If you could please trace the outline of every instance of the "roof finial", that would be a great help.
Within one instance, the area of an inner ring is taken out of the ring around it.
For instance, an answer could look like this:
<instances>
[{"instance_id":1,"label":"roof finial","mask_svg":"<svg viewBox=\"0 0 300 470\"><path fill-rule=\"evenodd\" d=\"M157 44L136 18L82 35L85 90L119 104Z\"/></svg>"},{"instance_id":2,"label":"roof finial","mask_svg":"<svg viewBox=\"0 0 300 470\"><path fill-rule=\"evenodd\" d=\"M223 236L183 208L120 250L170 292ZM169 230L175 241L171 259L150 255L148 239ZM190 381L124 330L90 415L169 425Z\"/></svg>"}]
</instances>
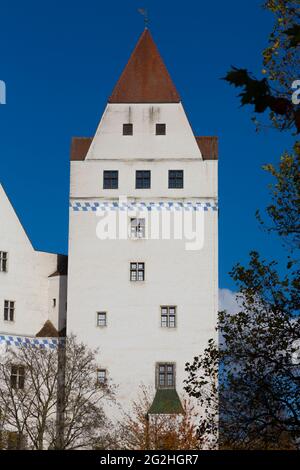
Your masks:
<instances>
[{"instance_id":1,"label":"roof finial","mask_svg":"<svg viewBox=\"0 0 300 470\"><path fill-rule=\"evenodd\" d=\"M139 8L138 11L144 18L144 22L145 28L146 29L148 28L149 20L148 11L147 9Z\"/></svg>"}]
</instances>

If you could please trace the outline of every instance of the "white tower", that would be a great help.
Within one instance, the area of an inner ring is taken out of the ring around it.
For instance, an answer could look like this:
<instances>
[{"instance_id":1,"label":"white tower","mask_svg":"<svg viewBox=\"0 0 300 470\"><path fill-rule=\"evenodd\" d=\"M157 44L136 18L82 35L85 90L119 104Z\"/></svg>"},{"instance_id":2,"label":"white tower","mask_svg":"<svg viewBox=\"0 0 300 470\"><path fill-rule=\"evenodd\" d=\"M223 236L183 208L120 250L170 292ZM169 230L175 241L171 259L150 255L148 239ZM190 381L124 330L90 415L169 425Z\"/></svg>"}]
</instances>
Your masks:
<instances>
[{"instance_id":1,"label":"white tower","mask_svg":"<svg viewBox=\"0 0 300 470\"><path fill-rule=\"evenodd\" d=\"M128 408L132 399L136 398L140 384L151 385L157 389L155 407L160 407L159 398L182 397L185 364L202 351L208 339L215 336L218 276L217 236L217 139L213 137L195 137L189 123L177 92L149 32L145 28L109 100L94 138L73 138L71 154L68 302L67 332L75 334L89 346L100 349L98 379L110 378L118 387L118 398L124 408ZM122 223L128 223L130 234L128 238L111 233L102 235L103 217L98 217L98 209L106 210L112 228L114 218L121 215ZM173 221L182 215L185 237L180 236L180 229L173 230ZM163 218L163 237L150 233L151 227L155 233L158 222L160 230ZM194 240L187 240L191 235L191 220L197 224L197 232L193 234Z\"/></svg>"}]
</instances>

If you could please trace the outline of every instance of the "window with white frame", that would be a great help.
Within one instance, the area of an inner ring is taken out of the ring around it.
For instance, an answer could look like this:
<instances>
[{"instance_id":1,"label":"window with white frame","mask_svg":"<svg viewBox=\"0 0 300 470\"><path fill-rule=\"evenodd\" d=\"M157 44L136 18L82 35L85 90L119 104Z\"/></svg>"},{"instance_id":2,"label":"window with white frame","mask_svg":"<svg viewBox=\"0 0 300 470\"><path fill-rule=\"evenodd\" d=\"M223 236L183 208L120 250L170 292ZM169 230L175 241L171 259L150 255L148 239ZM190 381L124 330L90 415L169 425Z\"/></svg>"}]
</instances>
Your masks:
<instances>
[{"instance_id":1,"label":"window with white frame","mask_svg":"<svg viewBox=\"0 0 300 470\"><path fill-rule=\"evenodd\" d=\"M175 364L169 363L159 363L158 365L157 363L156 376L156 380L157 388L175 388Z\"/></svg>"},{"instance_id":2,"label":"window with white frame","mask_svg":"<svg viewBox=\"0 0 300 470\"><path fill-rule=\"evenodd\" d=\"M145 219L143 218L131 218L130 222L131 238L145 238Z\"/></svg>"},{"instance_id":3,"label":"window with white frame","mask_svg":"<svg viewBox=\"0 0 300 470\"><path fill-rule=\"evenodd\" d=\"M98 369L97 372L97 384L100 385L104 385L106 383L107 379L107 374L106 369Z\"/></svg>"},{"instance_id":4,"label":"window with white frame","mask_svg":"<svg viewBox=\"0 0 300 470\"><path fill-rule=\"evenodd\" d=\"M100 327L106 327L107 325L107 316L106 312L97 312L97 326Z\"/></svg>"},{"instance_id":5,"label":"window with white frame","mask_svg":"<svg viewBox=\"0 0 300 470\"><path fill-rule=\"evenodd\" d=\"M15 301L8 300L4 300L4 320L7 321L13 322L15 317Z\"/></svg>"},{"instance_id":6,"label":"window with white frame","mask_svg":"<svg viewBox=\"0 0 300 470\"><path fill-rule=\"evenodd\" d=\"M164 327L171 328L175 328L176 326L176 306L161 306L161 326Z\"/></svg>"},{"instance_id":7,"label":"window with white frame","mask_svg":"<svg viewBox=\"0 0 300 470\"><path fill-rule=\"evenodd\" d=\"M145 263L143 262L131 262L130 265L130 280L133 281L144 281L145 279Z\"/></svg>"},{"instance_id":8,"label":"window with white frame","mask_svg":"<svg viewBox=\"0 0 300 470\"><path fill-rule=\"evenodd\" d=\"M8 253L3 251L0 251L0 272L7 272L8 257Z\"/></svg>"},{"instance_id":9,"label":"window with white frame","mask_svg":"<svg viewBox=\"0 0 300 470\"><path fill-rule=\"evenodd\" d=\"M25 367L22 365L12 365L11 368L11 375L10 379L11 383L11 387L16 390L24 389L25 379Z\"/></svg>"}]
</instances>

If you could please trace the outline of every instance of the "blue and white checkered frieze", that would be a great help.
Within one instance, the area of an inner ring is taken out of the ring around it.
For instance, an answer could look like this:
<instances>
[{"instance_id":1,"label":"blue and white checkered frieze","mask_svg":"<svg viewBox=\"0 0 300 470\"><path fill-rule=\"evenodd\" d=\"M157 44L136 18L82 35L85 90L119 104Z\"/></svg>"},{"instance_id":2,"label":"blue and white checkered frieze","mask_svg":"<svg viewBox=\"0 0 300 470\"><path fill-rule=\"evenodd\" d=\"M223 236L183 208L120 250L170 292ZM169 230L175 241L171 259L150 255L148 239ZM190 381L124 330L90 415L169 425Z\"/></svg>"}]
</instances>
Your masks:
<instances>
[{"instance_id":1,"label":"blue and white checkered frieze","mask_svg":"<svg viewBox=\"0 0 300 470\"><path fill-rule=\"evenodd\" d=\"M49 348L50 349L54 349L58 347L59 342L63 340L63 338L39 338L31 337L19 336L0 334L0 344L8 346L14 346L21 347L25 346L38 347L45 349Z\"/></svg>"},{"instance_id":2,"label":"blue and white checkered frieze","mask_svg":"<svg viewBox=\"0 0 300 470\"><path fill-rule=\"evenodd\" d=\"M70 201L70 209L74 211L81 211L86 212L90 211L94 212L101 211L142 211L160 211L164 210L171 211L218 211L218 205L216 201L190 202L176 202L172 201L154 202L131 202L109 201L94 201L90 202L80 201Z\"/></svg>"}]
</instances>

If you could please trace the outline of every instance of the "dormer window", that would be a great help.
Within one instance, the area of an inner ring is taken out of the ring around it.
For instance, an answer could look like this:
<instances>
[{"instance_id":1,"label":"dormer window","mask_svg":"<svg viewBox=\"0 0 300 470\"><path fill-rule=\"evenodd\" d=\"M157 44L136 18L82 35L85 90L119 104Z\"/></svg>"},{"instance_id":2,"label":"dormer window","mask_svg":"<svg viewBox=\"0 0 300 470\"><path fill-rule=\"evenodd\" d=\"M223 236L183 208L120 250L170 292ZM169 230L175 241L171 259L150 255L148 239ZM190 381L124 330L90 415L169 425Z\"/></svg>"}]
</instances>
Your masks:
<instances>
[{"instance_id":1,"label":"dormer window","mask_svg":"<svg viewBox=\"0 0 300 470\"><path fill-rule=\"evenodd\" d=\"M156 126L156 135L166 135L166 124L162 123L157 123Z\"/></svg>"},{"instance_id":2,"label":"dormer window","mask_svg":"<svg viewBox=\"0 0 300 470\"><path fill-rule=\"evenodd\" d=\"M123 135L126 136L132 136L133 134L133 124L131 123L127 123L123 124Z\"/></svg>"}]
</instances>

